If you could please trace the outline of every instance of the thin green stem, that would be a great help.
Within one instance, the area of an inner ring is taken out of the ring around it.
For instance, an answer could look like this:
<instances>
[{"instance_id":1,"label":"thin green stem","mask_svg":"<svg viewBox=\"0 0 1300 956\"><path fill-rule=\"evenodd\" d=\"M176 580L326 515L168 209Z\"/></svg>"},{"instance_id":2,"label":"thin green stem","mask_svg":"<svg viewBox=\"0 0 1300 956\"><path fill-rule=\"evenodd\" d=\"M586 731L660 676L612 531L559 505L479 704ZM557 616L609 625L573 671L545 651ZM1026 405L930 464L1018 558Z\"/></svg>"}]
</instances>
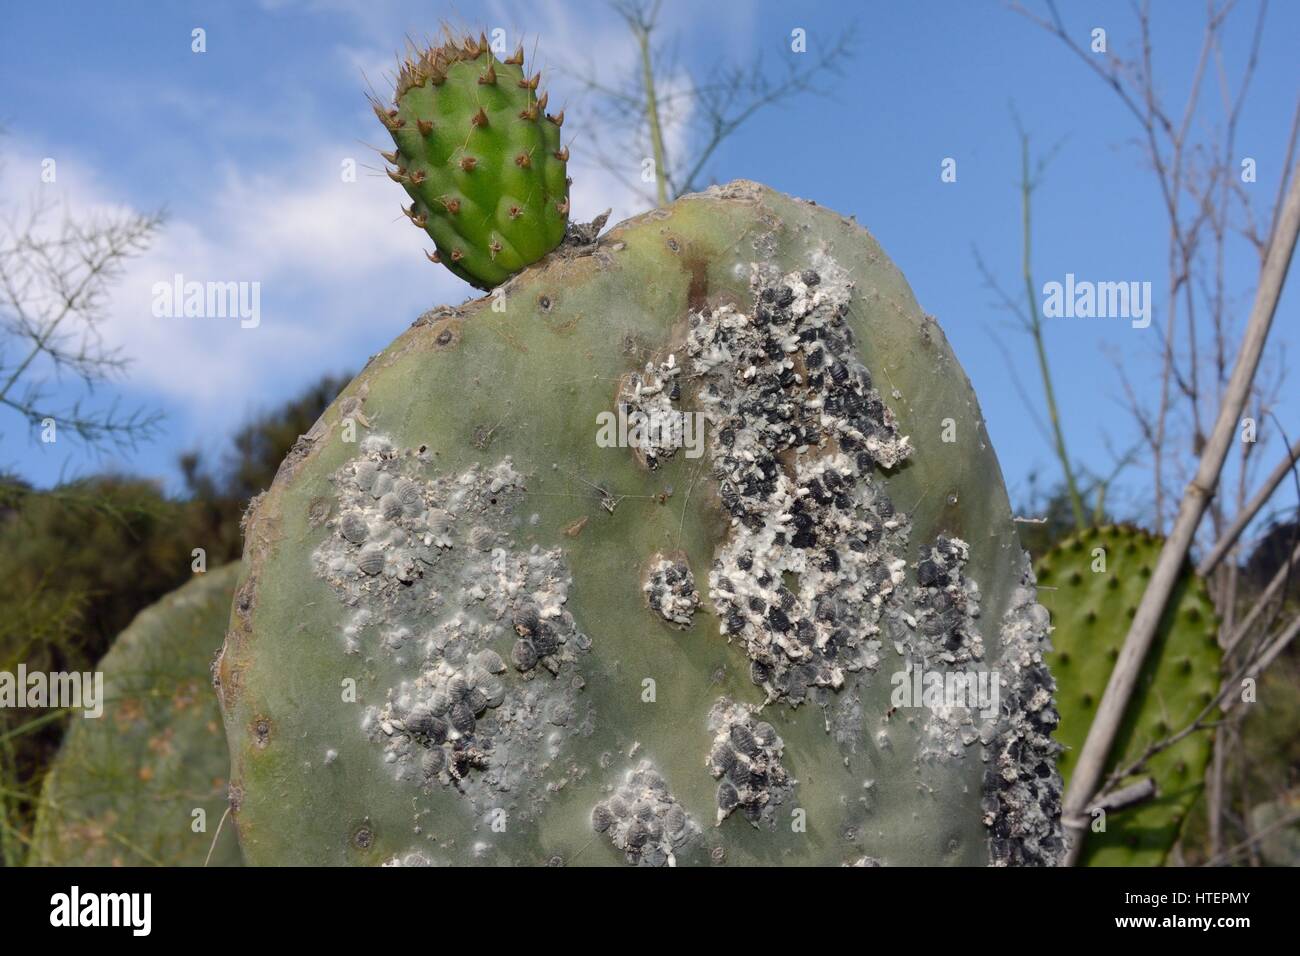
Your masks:
<instances>
[{"instance_id":1,"label":"thin green stem","mask_svg":"<svg viewBox=\"0 0 1300 956\"><path fill-rule=\"evenodd\" d=\"M67 712L66 708L53 709L42 715L12 729L0 734L0 742L4 742L35 730L47 724L61 719Z\"/></svg>"},{"instance_id":2,"label":"thin green stem","mask_svg":"<svg viewBox=\"0 0 1300 956\"><path fill-rule=\"evenodd\" d=\"M1033 189L1029 159L1029 139L1027 134L1021 133L1022 175L1021 184L1023 240L1022 258L1028 320L1027 325L1034 343L1043 384L1046 405L1053 435L1054 449L1062 467L1072 512L1077 528L1081 530L1087 526L1084 508L1066 446L1042 331L1042 322L1037 303L1036 288L1032 275L1031 262L1031 196Z\"/></svg>"},{"instance_id":3,"label":"thin green stem","mask_svg":"<svg viewBox=\"0 0 1300 956\"><path fill-rule=\"evenodd\" d=\"M642 65L642 76L645 95L647 119L653 154L657 201L660 207L668 204L668 190L665 151L654 78L649 28L640 27L636 31Z\"/></svg>"}]
</instances>

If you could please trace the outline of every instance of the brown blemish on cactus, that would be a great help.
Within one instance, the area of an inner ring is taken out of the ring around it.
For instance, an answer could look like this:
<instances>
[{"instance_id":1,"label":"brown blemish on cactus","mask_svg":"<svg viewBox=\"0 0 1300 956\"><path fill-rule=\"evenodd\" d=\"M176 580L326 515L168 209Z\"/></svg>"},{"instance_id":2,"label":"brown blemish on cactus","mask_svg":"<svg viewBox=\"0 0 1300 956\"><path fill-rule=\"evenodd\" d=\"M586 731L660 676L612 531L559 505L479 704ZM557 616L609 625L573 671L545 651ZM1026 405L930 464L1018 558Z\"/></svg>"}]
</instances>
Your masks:
<instances>
[{"instance_id":1,"label":"brown blemish on cactus","mask_svg":"<svg viewBox=\"0 0 1300 956\"><path fill-rule=\"evenodd\" d=\"M447 318L434 323L429 330L429 341L434 351L449 351L457 348L461 344L463 333L463 322L458 318Z\"/></svg>"},{"instance_id":2,"label":"brown blemish on cactus","mask_svg":"<svg viewBox=\"0 0 1300 956\"><path fill-rule=\"evenodd\" d=\"M705 258L691 250L688 254L684 264L691 277L687 292L687 305L689 309L698 311L706 306L709 294L708 266Z\"/></svg>"},{"instance_id":3,"label":"brown blemish on cactus","mask_svg":"<svg viewBox=\"0 0 1300 956\"><path fill-rule=\"evenodd\" d=\"M251 726L251 732L253 736L255 746L259 749L265 749L269 741L272 729L272 724L270 719L264 716L258 716Z\"/></svg>"},{"instance_id":4,"label":"brown blemish on cactus","mask_svg":"<svg viewBox=\"0 0 1300 956\"><path fill-rule=\"evenodd\" d=\"M568 337L577 331L583 317L581 313L561 319L557 316L546 319L546 328L559 337Z\"/></svg>"},{"instance_id":5,"label":"brown blemish on cactus","mask_svg":"<svg viewBox=\"0 0 1300 956\"><path fill-rule=\"evenodd\" d=\"M240 699L242 688L242 671L231 663L234 654L241 651L245 643L245 636L235 631L228 631L221 651L219 651L212 668L213 686L223 710L227 713L231 712Z\"/></svg>"},{"instance_id":6,"label":"brown blemish on cactus","mask_svg":"<svg viewBox=\"0 0 1300 956\"><path fill-rule=\"evenodd\" d=\"M944 528L950 535L961 537L966 533L964 529L965 521L965 514L960 505L959 497L955 491L950 491L944 495L944 504L938 519L938 525Z\"/></svg>"},{"instance_id":7,"label":"brown blemish on cactus","mask_svg":"<svg viewBox=\"0 0 1300 956\"><path fill-rule=\"evenodd\" d=\"M247 628L251 626L251 614L256 602L256 592L255 575L250 575L237 591L234 606L236 613L241 625Z\"/></svg>"},{"instance_id":8,"label":"brown blemish on cactus","mask_svg":"<svg viewBox=\"0 0 1300 956\"><path fill-rule=\"evenodd\" d=\"M374 831L368 822L359 826L354 829L350 838L350 843L353 848L363 851L369 851L374 843Z\"/></svg>"}]
</instances>

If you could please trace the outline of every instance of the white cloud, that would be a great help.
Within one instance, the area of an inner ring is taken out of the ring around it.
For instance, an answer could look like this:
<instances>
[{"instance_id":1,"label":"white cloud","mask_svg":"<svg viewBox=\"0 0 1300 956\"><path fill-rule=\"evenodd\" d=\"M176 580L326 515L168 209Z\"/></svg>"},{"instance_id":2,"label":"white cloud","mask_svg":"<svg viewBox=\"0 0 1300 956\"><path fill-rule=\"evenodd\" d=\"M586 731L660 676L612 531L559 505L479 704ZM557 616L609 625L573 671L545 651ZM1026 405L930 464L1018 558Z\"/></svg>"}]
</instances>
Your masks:
<instances>
[{"instance_id":1,"label":"white cloud","mask_svg":"<svg viewBox=\"0 0 1300 956\"><path fill-rule=\"evenodd\" d=\"M282 394L325 371L360 367L367 356L395 337L420 311L439 302L459 302L474 291L421 255L430 242L400 216L401 191L382 174L382 160L357 142L322 138L294 152L257 153L249 162L197 171L205 187L186 197L188 205L175 209L151 250L131 262L114 295L103 335L134 359L129 385L209 428L226 429L268 394ZM552 110L576 104L577 83L557 65L579 70L595 53L608 70L624 69L636 59L635 43L621 20L604 10L596 20L555 0L541 0L520 8L490 3L482 22L507 29L509 46L525 39L531 67L544 69ZM0 203L8 204L42 190L82 216L129 208L127 184L115 180L112 170L61 158L57 185L41 185L38 175L43 146L12 137L0 142L7 164L0 172ZM240 329L238 319L155 318L151 310L155 282L170 282L177 273L194 282L260 282L262 323L256 329ZM644 197L583 156L581 122L566 122L566 141L573 143L574 218L582 222L609 207L613 223L647 208ZM370 22L336 50L341 60L368 78L382 96L388 91L394 57L408 29L403 12L388 6L379 14L386 27ZM667 128L668 147L679 156L688 143L687 112L681 112ZM627 142L628 176L637 179L644 147ZM358 163L356 182L343 182L340 164L349 157ZM345 18L353 15L323 2L316 11ZM214 113L239 104L208 103ZM684 75L666 79L669 89L684 82Z\"/></svg>"},{"instance_id":2,"label":"white cloud","mask_svg":"<svg viewBox=\"0 0 1300 956\"><path fill-rule=\"evenodd\" d=\"M400 216L401 193L357 145L319 147L276 170L250 175L232 167L212 189L209 202L171 217L150 250L130 262L114 293L102 335L132 358L131 386L156 393L167 407L181 406L205 424L224 428L245 412L246 397L266 393L270 384L308 381L325 369L360 368L368 354L396 336L424 308L442 301L462 301L470 290L444 270L427 262L420 251L430 243ZM0 204L24 202L39 188L81 217L126 210L119 191L101 171L69 160L60 161L56 185L41 185L33 170L39 170L40 151L8 139L4 144L6 164L0 175ZM154 283L169 282L178 273L193 282L260 282L261 320L257 328L241 328L237 318L157 318L152 313ZM343 182L340 164L348 157L359 163L356 182Z\"/></svg>"},{"instance_id":3,"label":"white cloud","mask_svg":"<svg viewBox=\"0 0 1300 956\"><path fill-rule=\"evenodd\" d=\"M646 197L653 196L654 185L641 183L642 161L651 154L645 134L601 137L605 153L619 162L618 170L605 168L584 150L584 141L593 133L591 112L579 76L589 76L613 86L638 69L640 53L635 39L621 18L603 7L594 17L591 9L576 10L573 5L556 0L535 0L523 5L494 0L488 6L487 23L506 26L512 45L522 39L530 56L529 69L541 69L551 96L551 109L568 109L565 140L571 145L572 200L576 219L583 222L606 209L612 209L611 224L644 211L652 204ZM685 99L673 116L665 115L664 140L669 156L684 156L690 140L691 103ZM670 6L660 13L660 38L671 38L681 25L675 18L678 12ZM658 80L660 94L679 92L687 83L688 75L681 71Z\"/></svg>"},{"instance_id":4,"label":"white cloud","mask_svg":"<svg viewBox=\"0 0 1300 956\"><path fill-rule=\"evenodd\" d=\"M627 161L617 172L602 167L583 149L589 129L584 129L581 86L575 76L595 72L605 81L612 81L639 61L636 42L621 19L605 8L579 10L559 0L537 0L524 4L493 0L475 22L475 30L504 29L509 52L523 42L529 70L541 69L551 111L567 110L564 140L571 148L573 218L585 222L606 209L612 209L611 224L648 209L647 195L653 195L653 185L633 189L624 179L640 186L641 161L649 150L631 137L606 143L607 151ZM390 27L378 32L372 20L365 25L366 35L382 37L372 45L350 45L340 49L340 54L358 76L364 75L382 98L389 94L395 58L408 36L435 34L439 25L426 22L422 28L404 19L404 15L389 8L383 13ZM689 142L690 103L686 103L665 125L665 142L671 156L683 156ZM683 71L663 80L662 92L679 90L688 79ZM664 37L678 28L669 9L662 16Z\"/></svg>"}]
</instances>

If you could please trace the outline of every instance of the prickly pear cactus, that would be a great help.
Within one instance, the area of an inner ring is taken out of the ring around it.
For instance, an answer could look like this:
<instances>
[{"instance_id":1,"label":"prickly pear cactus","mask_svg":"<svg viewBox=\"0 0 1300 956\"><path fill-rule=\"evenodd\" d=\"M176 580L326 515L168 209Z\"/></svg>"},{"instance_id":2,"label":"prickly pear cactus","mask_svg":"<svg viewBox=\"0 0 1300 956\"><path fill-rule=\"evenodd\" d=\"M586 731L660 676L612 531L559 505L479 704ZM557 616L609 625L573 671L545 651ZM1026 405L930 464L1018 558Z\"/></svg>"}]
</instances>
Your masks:
<instances>
[{"instance_id":1,"label":"prickly pear cactus","mask_svg":"<svg viewBox=\"0 0 1300 956\"><path fill-rule=\"evenodd\" d=\"M244 570L217 676L233 763L231 802L246 859L255 864L1044 864L1061 852L1051 679L1043 660L1047 626L973 393L942 333L873 239L849 219L751 183L737 181L626 222L592 245L564 248L485 299L425 313L350 385L288 460L248 518Z\"/></svg>"},{"instance_id":2,"label":"prickly pear cactus","mask_svg":"<svg viewBox=\"0 0 1300 956\"><path fill-rule=\"evenodd\" d=\"M223 638L240 566L234 564L200 575L136 617L97 666L104 676L105 710L100 718L71 717L70 729L43 786L29 863L36 865L79 866L131 865L202 866L211 851L211 866L240 865L238 842L228 824L213 843L223 815L229 766L216 699L211 689L211 665Z\"/></svg>"},{"instance_id":3,"label":"prickly pear cactus","mask_svg":"<svg viewBox=\"0 0 1300 956\"><path fill-rule=\"evenodd\" d=\"M540 73L525 74L522 46L505 61L497 60L485 37L458 41L448 35L443 45L412 54L400 65L392 107L374 103L375 112L392 136L396 149L383 157L395 166L387 174L406 189L412 201L405 215L433 239L437 250L428 256L478 288L490 289L555 248L563 239L568 218L567 148L561 145L562 112L547 114L547 94L538 92Z\"/></svg>"},{"instance_id":4,"label":"prickly pear cactus","mask_svg":"<svg viewBox=\"0 0 1300 956\"><path fill-rule=\"evenodd\" d=\"M1251 832L1258 835L1258 852L1264 863L1270 866L1300 867L1300 822L1295 821L1295 816L1300 809L1300 794L1294 791L1283 795L1276 800L1259 804L1250 809Z\"/></svg>"},{"instance_id":5,"label":"prickly pear cactus","mask_svg":"<svg viewBox=\"0 0 1300 956\"><path fill-rule=\"evenodd\" d=\"M1062 720L1056 737L1065 748L1058 761L1067 782L1163 543L1161 538L1127 526L1107 526L1083 531L1053 548L1036 563L1040 599L1052 613L1054 651L1048 658L1058 686L1057 704ZM1203 581L1188 570L1174 592L1113 748L1107 769L1129 764L1149 746L1188 725L1218 691L1221 652L1217 642L1217 617ZM1200 793L1213 739L1208 731L1193 734L1149 760L1147 774L1157 781L1157 798L1107 815L1105 832L1089 832L1081 862L1085 865L1160 866L1176 839L1188 812Z\"/></svg>"}]
</instances>

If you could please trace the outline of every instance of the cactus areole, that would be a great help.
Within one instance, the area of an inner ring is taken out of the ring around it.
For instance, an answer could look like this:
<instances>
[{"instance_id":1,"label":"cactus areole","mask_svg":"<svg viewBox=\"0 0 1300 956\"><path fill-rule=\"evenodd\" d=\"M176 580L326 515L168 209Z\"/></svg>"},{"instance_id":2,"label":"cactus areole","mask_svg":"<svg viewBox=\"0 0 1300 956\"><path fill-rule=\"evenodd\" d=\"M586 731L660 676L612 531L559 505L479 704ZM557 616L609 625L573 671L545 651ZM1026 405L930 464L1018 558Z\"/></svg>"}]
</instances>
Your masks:
<instances>
[{"instance_id":1,"label":"cactus areole","mask_svg":"<svg viewBox=\"0 0 1300 956\"><path fill-rule=\"evenodd\" d=\"M296 448L248 517L243 573L217 677L232 759L232 815L248 862L259 864L1056 864L1062 855L1053 682L1043 659L1049 630L975 398L942 333L872 237L849 219L750 182L731 183L634 218L588 245L567 244L484 299L429 311L365 368ZM459 176L438 144L438 100L456 80L462 101L493 60L443 54L400 86L397 139L404 151L439 149L438 176ZM552 241L562 172L556 169L535 220ZM432 115L432 148L410 125ZM475 263L497 264L481 247L475 239Z\"/></svg>"},{"instance_id":2,"label":"cactus areole","mask_svg":"<svg viewBox=\"0 0 1300 956\"><path fill-rule=\"evenodd\" d=\"M458 41L448 36L443 45L411 54L399 67L393 106L374 103L375 112L392 137L396 149L382 154L393 166L387 174L405 188L412 202L403 210L411 222L428 233L437 248L428 257L480 289L490 289L554 249L564 237L568 216L567 148L561 145L562 112L547 114L548 94L539 90L540 74L526 75L522 47L504 61L496 59L485 37Z\"/></svg>"}]
</instances>

